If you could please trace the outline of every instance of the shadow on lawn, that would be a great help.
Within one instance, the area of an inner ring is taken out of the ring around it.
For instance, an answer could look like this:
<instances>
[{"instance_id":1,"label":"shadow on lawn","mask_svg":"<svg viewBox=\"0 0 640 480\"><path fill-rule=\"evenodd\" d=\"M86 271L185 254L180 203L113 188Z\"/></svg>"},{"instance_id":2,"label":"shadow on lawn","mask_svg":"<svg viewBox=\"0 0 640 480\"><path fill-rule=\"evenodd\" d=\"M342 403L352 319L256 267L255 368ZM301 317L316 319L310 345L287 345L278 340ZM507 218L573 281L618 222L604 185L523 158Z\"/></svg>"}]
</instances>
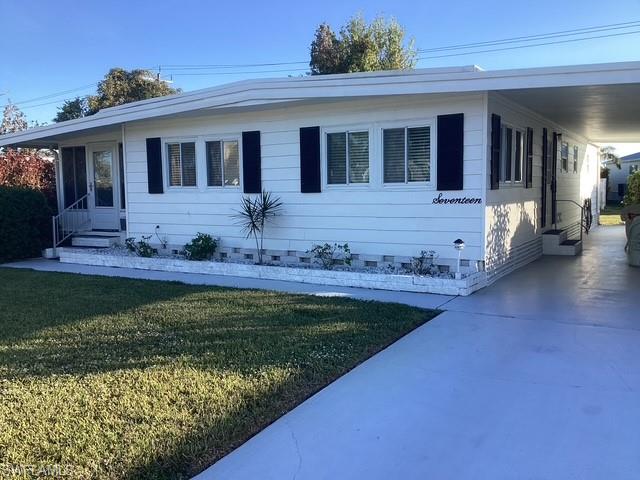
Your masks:
<instances>
[{"instance_id":1,"label":"shadow on lawn","mask_svg":"<svg viewBox=\"0 0 640 480\"><path fill-rule=\"evenodd\" d=\"M176 366L222 377L227 373L260 379L259 372L286 370L291 373L274 385L259 380L256 389L238 393L237 408L221 412L213 404L193 413L193 426L184 438L157 438L167 447L149 452L138 466L126 468L117 478L186 478L199 472L328 383L437 313L417 310L407 306L254 291L191 286L173 283L3 270L0 274L0 291L3 307L0 311L0 370L8 381L24 379L35 380L62 374L80 378L85 375ZM198 388L208 388L201 381Z\"/></svg>"}]
</instances>

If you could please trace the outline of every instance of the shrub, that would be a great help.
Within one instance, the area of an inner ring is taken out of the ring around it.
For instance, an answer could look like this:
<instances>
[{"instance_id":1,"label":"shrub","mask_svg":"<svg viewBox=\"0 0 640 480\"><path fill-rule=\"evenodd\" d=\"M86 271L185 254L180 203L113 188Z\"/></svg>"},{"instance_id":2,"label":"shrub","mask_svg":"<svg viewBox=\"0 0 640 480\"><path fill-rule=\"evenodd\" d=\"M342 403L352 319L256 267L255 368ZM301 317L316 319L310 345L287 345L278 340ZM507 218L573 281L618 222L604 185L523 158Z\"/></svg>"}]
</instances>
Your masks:
<instances>
[{"instance_id":1,"label":"shrub","mask_svg":"<svg viewBox=\"0 0 640 480\"><path fill-rule=\"evenodd\" d=\"M429 275L433 276L438 274L439 270L437 266L433 263L437 257L434 251L430 250L428 251L422 250L419 256L413 257L411 262L410 273L421 276Z\"/></svg>"},{"instance_id":2,"label":"shrub","mask_svg":"<svg viewBox=\"0 0 640 480\"><path fill-rule=\"evenodd\" d=\"M332 245L326 243L322 245L314 244L312 247L307 253L311 253L316 260L326 269L332 269L339 261L343 261L347 265L351 265L351 252L348 243L342 244L335 243Z\"/></svg>"},{"instance_id":3,"label":"shrub","mask_svg":"<svg viewBox=\"0 0 640 480\"><path fill-rule=\"evenodd\" d=\"M147 241L151 238L151 235L147 236L141 236L141 240L136 242L135 237L130 237L125 240L125 245L128 250L132 252L141 257L149 258L154 256L158 252Z\"/></svg>"},{"instance_id":4,"label":"shrub","mask_svg":"<svg viewBox=\"0 0 640 480\"><path fill-rule=\"evenodd\" d=\"M191 241L184 246L185 257L189 260L194 260L198 261L205 260L210 260L213 256L217 248L217 240L208 234L202 233L199 232Z\"/></svg>"},{"instance_id":5,"label":"shrub","mask_svg":"<svg viewBox=\"0 0 640 480\"><path fill-rule=\"evenodd\" d=\"M29 151L19 151L10 149L5 152L0 152L0 186L15 187L22 187L31 188L42 192L45 197L50 208L53 210L57 210L57 205L55 181L55 172L53 162L37 154L30 154Z\"/></svg>"},{"instance_id":6,"label":"shrub","mask_svg":"<svg viewBox=\"0 0 640 480\"><path fill-rule=\"evenodd\" d=\"M37 190L21 187L0 187L0 262L26 258L39 257L43 248L49 246L51 241L51 211L43 194Z\"/></svg>"},{"instance_id":7,"label":"shrub","mask_svg":"<svg viewBox=\"0 0 640 480\"><path fill-rule=\"evenodd\" d=\"M234 216L245 233L247 238L253 237L256 243L258 261L259 265L263 263L263 246L264 230L266 222L281 214L282 204L279 197L274 197L270 192L262 191L261 195L254 197L246 196L242 198L240 210L235 213Z\"/></svg>"},{"instance_id":8,"label":"shrub","mask_svg":"<svg viewBox=\"0 0 640 480\"><path fill-rule=\"evenodd\" d=\"M640 171L637 171L628 177L627 186L627 191L624 197L623 203L626 205L640 204Z\"/></svg>"}]
</instances>

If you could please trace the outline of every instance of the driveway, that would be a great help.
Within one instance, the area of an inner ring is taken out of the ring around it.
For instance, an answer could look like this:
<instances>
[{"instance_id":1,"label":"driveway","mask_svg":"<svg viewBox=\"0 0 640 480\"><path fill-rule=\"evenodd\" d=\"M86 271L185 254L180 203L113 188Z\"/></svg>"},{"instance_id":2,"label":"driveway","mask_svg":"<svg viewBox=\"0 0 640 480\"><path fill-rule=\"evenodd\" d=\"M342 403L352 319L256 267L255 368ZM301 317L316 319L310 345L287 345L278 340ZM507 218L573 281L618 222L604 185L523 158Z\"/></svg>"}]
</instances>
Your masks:
<instances>
[{"instance_id":1,"label":"driveway","mask_svg":"<svg viewBox=\"0 0 640 480\"><path fill-rule=\"evenodd\" d=\"M637 479L640 471L640 270L627 267L623 253L624 231L619 227L598 228L587 240L584 255L576 258L545 257L470 297L449 299L442 308L447 311L350 372L287 414L196 478L200 479L328 479L538 479Z\"/></svg>"}]
</instances>

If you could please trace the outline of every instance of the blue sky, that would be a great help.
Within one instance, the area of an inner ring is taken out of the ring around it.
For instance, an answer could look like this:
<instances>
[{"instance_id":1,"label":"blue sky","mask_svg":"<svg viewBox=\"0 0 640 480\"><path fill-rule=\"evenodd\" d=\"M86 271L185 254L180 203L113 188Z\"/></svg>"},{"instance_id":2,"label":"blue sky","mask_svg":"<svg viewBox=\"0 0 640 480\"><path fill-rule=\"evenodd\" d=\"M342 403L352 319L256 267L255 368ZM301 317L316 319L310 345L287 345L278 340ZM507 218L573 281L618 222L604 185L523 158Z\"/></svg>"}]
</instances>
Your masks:
<instances>
[{"instance_id":1,"label":"blue sky","mask_svg":"<svg viewBox=\"0 0 640 480\"><path fill-rule=\"evenodd\" d=\"M160 64L230 64L308 61L308 52L315 28L324 20L336 29L355 13L362 12L368 20L378 14L395 16L421 49L640 20L640 0L618 0L611 2L588 0L551 1L525 2L485 0L422 1L378 0L351 2L347 0L230 2L184 0L171 2L138 0L81 1L0 0L0 16L3 20L3 46L0 63L0 105L9 98L21 107L30 121L51 122L58 104L49 102L92 92L91 87L57 97L22 103L33 98L98 82L112 66L155 68ZM461 56L420 60L418 67L477 64L487 69L639 60L640 34L567 44ZM231 74L173 76L174 84L186 91L241 79L303 73L305 64L288 67L255 68L251 67L227 69ZM258 70L284 70L289 71L257 73Z\"/></svg>"}]
</instances>

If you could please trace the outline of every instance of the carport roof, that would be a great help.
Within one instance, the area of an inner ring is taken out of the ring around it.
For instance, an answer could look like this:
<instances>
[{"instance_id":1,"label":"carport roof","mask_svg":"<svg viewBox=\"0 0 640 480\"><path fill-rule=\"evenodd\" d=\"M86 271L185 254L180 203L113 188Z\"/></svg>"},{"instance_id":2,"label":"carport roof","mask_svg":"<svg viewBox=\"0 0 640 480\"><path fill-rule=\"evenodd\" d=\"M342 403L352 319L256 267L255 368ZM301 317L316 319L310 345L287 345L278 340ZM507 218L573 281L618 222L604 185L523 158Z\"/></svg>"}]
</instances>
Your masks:
<instances>
[{"instance_id":1,"label":"carport roof","mask_svg":"<svg viewBox=\"0 0 640 480\"><path fill-rule=\"evenodd\" d=\"M309 103L350 98L400 95L485 92L492 91L514 100L570 130L582 135L594 142L629 142L640 141L640 62L617 63L485 71L476 66L359 73L288 78L248 80L196 91L141 101L102 110L93 116L57 123L12 134L0 136L0 146L52 146L69 135L120 128L121 124L149 119L177 116L198 115L242 109L257 109L297 102Z\"/></svg>"}]
</instances>

